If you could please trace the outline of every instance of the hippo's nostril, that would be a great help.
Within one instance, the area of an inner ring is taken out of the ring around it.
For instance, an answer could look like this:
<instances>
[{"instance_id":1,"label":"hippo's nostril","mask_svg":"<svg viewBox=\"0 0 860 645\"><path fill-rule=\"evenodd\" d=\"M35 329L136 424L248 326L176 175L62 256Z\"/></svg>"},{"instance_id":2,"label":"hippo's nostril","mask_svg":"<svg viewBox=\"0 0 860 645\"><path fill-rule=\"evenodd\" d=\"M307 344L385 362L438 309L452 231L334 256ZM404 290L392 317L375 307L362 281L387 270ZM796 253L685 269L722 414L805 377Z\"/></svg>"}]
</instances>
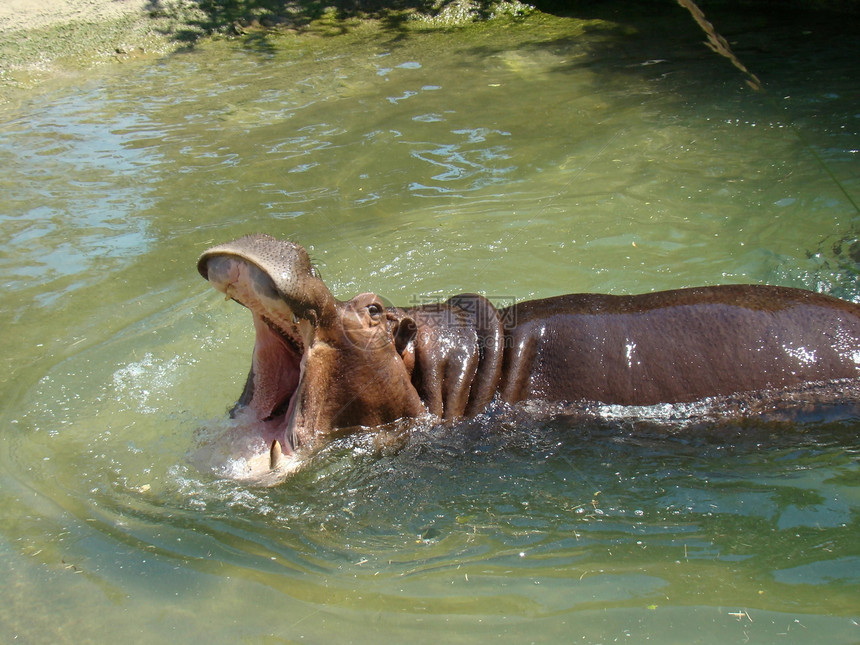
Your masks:
<instances>
[{"instance_id":1,"label":"hippo's nostril","mask_svg":"<svg viewBox=\"0 0 860 645\"><path fill-rule=\"evenodd\" d=\"M231 258L222 256L215 256L207 259L199 265L200 273L216 287L219 291L226 291L227 287L238 279L238 266Z\"/></svg>"}]
</instances>

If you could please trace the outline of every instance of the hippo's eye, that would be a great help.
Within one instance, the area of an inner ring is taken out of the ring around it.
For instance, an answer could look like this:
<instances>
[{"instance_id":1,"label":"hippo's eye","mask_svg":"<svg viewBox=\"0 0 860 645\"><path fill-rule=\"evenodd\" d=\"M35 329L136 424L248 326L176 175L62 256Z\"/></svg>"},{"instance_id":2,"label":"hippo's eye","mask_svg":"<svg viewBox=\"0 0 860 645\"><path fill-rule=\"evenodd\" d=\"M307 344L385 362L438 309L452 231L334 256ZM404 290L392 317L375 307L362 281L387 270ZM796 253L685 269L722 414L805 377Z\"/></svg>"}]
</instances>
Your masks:
<instances>
[{"instance_id":1,"label":"hippo's eye","mask_svg":"<svg viewBox=\"0 0 860 645\"><path fill-rule=\"evenodd\" d=\"M382 306L377 303L372 303L368 305L367 310L371 317L375 318L379 316L384 312Z\"/></svg>"}]
</instances>

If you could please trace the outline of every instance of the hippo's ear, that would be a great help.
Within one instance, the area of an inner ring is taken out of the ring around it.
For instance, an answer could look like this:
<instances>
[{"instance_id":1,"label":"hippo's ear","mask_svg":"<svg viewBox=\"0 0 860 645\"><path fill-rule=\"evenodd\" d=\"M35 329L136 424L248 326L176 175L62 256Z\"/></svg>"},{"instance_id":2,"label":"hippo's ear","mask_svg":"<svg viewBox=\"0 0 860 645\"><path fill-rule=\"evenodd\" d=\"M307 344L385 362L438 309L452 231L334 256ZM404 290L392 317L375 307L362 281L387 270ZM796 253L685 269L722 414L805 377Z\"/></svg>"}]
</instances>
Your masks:
<instances>
[{"instance_id":1,"label":"hippo's ear","mask_svg":"<svg viewBox=\"0 0 860 645\"><path fill-rule=\"evenodd\" d=\"M409 347L417 333L417 326L413 318L407 316L403 316L395 321L392 330L392 335L397 352L402 355Z\"/></svg>"},{"instance_id":2,"label":"hippo's ear","mask_svg":"<svg viewBox=\"0 0 860 645\"><path fill-rule=\"evenodd\" d=\"M411 374L415 364L415 347L414 340L417 334L417 325L412 317L405 315L389 312L389 331L397 352L403 361L407 371Z\"/></svg>"}]
</instances>

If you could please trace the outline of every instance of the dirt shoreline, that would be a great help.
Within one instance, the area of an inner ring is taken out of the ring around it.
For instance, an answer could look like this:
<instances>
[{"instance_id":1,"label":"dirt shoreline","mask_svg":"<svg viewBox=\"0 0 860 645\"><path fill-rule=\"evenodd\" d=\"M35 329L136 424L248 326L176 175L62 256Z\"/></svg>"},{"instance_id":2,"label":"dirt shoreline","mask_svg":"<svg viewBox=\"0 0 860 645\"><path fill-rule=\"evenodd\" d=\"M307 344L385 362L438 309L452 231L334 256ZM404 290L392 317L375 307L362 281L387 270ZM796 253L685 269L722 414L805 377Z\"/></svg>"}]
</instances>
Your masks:
<instances>
[{"instance_id":1,"label":"dirt shoreline","mask_svg":"<svg viewBox=\"0 0 860 645\"><path fill-rule=\"evenodd\" d=\"M495 0L487 7L477 0L450 0L437 12L424 14L418 1L413 7L387 8L374 0L368 0L366 12L351 0L331 0L331 6L311 2L264 3L254 11L227 3L214 13L197 0L0 0L0 103L6 102L10 91L31 89L46 80L105 63L166 55L209 35L237 36L270 29L323 34L340 33L345 25L365 21L403 21L405 16L414 17L419 27L427 28L456 26L497 16L517 16L532 12L533 7L519 0ZM346 12L337 11L342 4Z\"/></svg>"},{"instance_id":2,"label":"dirt shoreline","mask_svg":"<svg viewBox=\"0 0 860 645\"><path fill-rule=\"evenodd\" d=\"M164 55L179 48L181 44L172 35L168 18L152 14L153 0L13 0L1 0L0 5L0 104L11 100L53 78L62 77L102 64L120 62L138 58Z\"/></svg>"},{"instance_id":3,"label":"dirt shoreline","mask_svg":"<svg viewBox=\"0 0 860 645\"><path fill-rule=\"evenodd\" d=\"M4 0L0 5L0 35L6 36L11 32L39 29L65 23L78 21L93 23L113 20L131 15L143 15L150 0L42 0L38 2L31 0Z\"/></svg>"}]
</instances>

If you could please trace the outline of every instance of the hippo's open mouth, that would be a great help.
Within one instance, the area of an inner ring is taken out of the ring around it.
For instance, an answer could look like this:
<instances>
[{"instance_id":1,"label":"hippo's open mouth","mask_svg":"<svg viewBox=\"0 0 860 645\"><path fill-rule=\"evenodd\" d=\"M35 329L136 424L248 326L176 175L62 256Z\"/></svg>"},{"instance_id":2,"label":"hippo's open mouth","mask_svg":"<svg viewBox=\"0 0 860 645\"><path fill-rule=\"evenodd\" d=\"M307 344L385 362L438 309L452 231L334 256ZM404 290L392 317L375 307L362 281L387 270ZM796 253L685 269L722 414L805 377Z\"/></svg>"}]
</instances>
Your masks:
<instances>
[{"instance_id":1,"label":"hippo's open mouth","mask_svg":"<svg viewBox=\"0 0 860 645\"><path fill-rule=\"evenodd\" d=\"M292 324L288 327L280 325L259 313L239 299L233 298L252 310L256 335L252 368L245 391L231 413L235 417L249 413L254 415L253 420L260 423L265 443L271 450L273 468L281 451L291 454L296 447L292 424L296 408L297 393L301 378L305 343L302 339L297 324Z\"/></svg>"},{"instance_id":2,"label":"hippo's open mouth","mask_svg":"<svg viewBox=\"0 0 860 645\"><path fill-rule=\"evenodd\" d=\"M292 455L298 446L294 427L307 350L313 340L314 324L306 317L300 317L295 311L307 311L307 307L300 303L292 303L276 285L269 274L247 259L230 255L220 254L207 257L205 263L201 262L201 271L214 287L250 310L252 314L256 336L251 370L241 397L231 412L231 416L244 421L260 432L261 440L270 452L270 468L277 468L284 454Z\"/></svg>"}]
</instances>

